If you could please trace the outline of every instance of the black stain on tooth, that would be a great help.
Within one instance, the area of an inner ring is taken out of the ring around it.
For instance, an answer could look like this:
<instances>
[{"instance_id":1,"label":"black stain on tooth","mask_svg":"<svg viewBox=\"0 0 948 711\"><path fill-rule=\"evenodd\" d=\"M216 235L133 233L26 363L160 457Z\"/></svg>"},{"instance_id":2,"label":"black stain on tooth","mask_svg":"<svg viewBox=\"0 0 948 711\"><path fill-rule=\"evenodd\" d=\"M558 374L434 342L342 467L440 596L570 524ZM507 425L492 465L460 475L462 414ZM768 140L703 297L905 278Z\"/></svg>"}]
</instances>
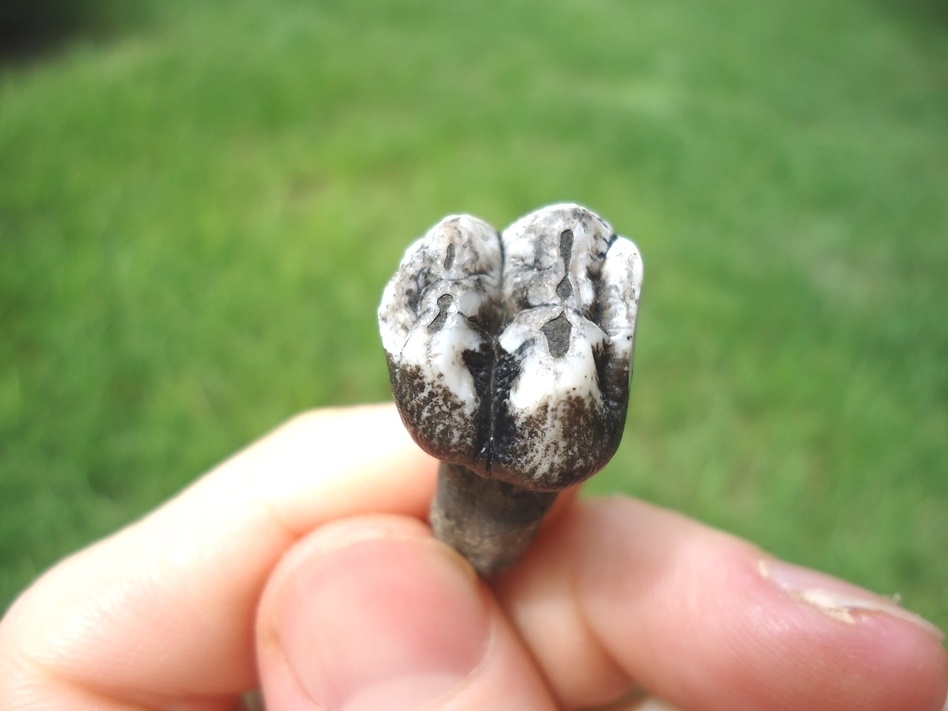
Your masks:
<instances>
[{"instance_id":1,"label":"black stain on tooth","mask_svg":"<svg viewBox=\"0 0 948 711\"><path fill-rule=\"evenodd\" d=\"M475 437L471 429L471 424L464 415L465 406L451 390L436 382L432 383L421 368L397 363L387 354L393 393L399 405L399 413L408 430L413 433L416 441L426 452L440 459L452 461L466 461L474 456L473 448Z\"/></svg>"},{"instance_id":2,"label":"black stain on tooth","mask_svg":"<svg viewBox=\"0 0 948 711\"><path fill-rule=\"evenodd\" d=\"M492 372L494 365L494 354L491 345L483 342L478 350L466 350L462 352L462 360L465 366L472 376L475 392L482 409L489 404L491 397L491 388ZM479 413L479 419L487 419L482 417L483 413Z\"/></svg>"},{"instance_id":3,"label":"black stain on tooth","mask_svg":"<svg viewBox=\"0 0 948 711\"><path fill-rule=\"evenodd\" d=\"M473 426L474 459L485 462L485 467L489 470L491 454L490 450L491 414L491 391L494 363L495 358L493 348L489 343L483 343L478 350L465 350L462 354L463 363L472 377L478 404L478 409L475 415ZM464 466L472 466L469 462Z\"/></svg>"},{"instance_id":4,"label":"black stain on tooth","mask_svg":"<svg viewBox=\"0 0 948 711\"><path fill-rule=\"evenodd\" d=\"M467 350L462 353L462 360L472 377L478 401L478 410L475 416L474 431L475 457L483 466L485 475L490 470L493 454L493 445L494 405L493 390L495 378L496 345L485 343L477 350Z\"/></svg>"},{"instance_id":5,"label":"black stain on tooth","mask_svg":"<svg viewBox=\"0 0 948 711\"><path fill-rule=\"evenodd\" d=\"M446 270L451 269L454 263L456 251L455 245L453 243L448 245L445 258L443 264L443 268Z\"/></svg>"},{"instance_id":6,"label":"black stain on tooth","mask_svg":"<svg viewBox=\"0 0 948 711\"><path fill-rule=\"evenodd\" d=\"M566 355L569 349L572 326L563 311L559 316L549 321L540 328L546 338L551 356L555 358L560 358Z\"/></svg>"},{"instance_id":7,"label":"black stain on tooth","mask_svg":"<svg viewBox=\"0 0 948 711\"><path fill-rule=\"evenodd\" d=\"M489 413L490 421L490 434L485 446L489 448L488 464L487 469L489 474L493 476L500 474L502 478L512 477L513 481L522 480L522 472L510 472L504 463L509 460L508 454L520 438L514 415L511 411L509 399L514 383L521 372L523 360L528 350L534 346L535 341L531 339L526 341L514 352L507 352L498 345L496 350L491 392L492 402ZM499 462L501 472L496 471ZM505 469L507 476L502 476Z\"/></svg>"},{"instance_id":8,"label":"black stain on tooth","mask_svg":"<svg viewBox=\"0 0 948 711\"><path fill-rule=\"evenodd\" d=\"M427 329L428 333L436 333L442 329L448 317L448 308L453 304L454 300L453 296L449 294L444 294L438 297L437 304L439 308L439 312L433 321L427 325Z\"/></svg>"},{"instance_id":9,"label":"black stain on tooth","mask_svg":"<svg viewBox=\"0 0 948 711\"><path fill-rule=\"evenodd\" d=\"M608 368L612 358L611 350L606 343L599 343L592 347L592 354L597 376L597 383L603 395L606 395L605 389L609 384L609 372Z\"/></svg>"},{"instance_id":10,"label":"black stain on tooth","mask_svg":"<svg viewBox=\"0 0 948 711\"><path fill-rule=\"evenodd\" d=\"M567 229L560 234L559 243L559 249L561 258L564 263L565 271L565 275L556 288L557 295L561 300L565 300L571 296L573 292L573 288L569 278L569 271L574 238L573 230Z\"/></svg>"},{"instance_id":11,"label":"black stain on tooth","mask_svg":"<svg viewBox=\"0 0 948 711\"><path fill-rule=\"evenodd\" d=\"M509 411L509 397L513 384L520 372L522 359L534 341L528 341L513 353L507 352L495 342L490 344L484 342L478 350L467 350L462 353L463 363L472 376L478 401L478 408L474 425L475 461L464 463L485 476L490 476L497 456L517 437L514 421Z\"/></svg>"}]
</instances>

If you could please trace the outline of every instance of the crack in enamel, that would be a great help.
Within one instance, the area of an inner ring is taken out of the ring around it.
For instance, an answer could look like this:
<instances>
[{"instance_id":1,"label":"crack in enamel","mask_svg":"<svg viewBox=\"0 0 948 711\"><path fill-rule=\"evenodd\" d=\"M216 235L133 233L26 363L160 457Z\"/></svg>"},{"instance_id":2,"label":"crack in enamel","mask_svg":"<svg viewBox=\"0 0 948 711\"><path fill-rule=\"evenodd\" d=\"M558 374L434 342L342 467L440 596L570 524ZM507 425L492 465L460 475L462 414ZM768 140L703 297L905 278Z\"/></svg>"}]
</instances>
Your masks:
<instances>
[{"instance_id":1,"label":"crack in enamel","mask_svg":"<svg viewBox=\"0 0 948 711\"><path fill-rule=\"evenodd\" d=\"M380 329L396 403L408 430L422 448L443 461L463 465L484 476L538 491L554 491L585 479L603 467L618 447L625 421L637 310L642 280L642 260L633 242L616 235L605 221L580 205L566 204L542 208L518 220L500 234L483 221L467 215L448 216L408 248L399 268L385 289L379 311Z\"/></svg>"}]
</instances>

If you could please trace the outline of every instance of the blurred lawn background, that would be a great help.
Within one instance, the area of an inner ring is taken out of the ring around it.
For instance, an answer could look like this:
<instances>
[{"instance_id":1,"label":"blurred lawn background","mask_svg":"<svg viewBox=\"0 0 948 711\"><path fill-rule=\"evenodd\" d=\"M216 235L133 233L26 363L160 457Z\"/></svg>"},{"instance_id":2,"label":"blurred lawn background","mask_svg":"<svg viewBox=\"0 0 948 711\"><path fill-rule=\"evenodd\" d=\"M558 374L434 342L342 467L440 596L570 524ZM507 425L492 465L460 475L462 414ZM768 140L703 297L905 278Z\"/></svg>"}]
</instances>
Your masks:
<instances>
[{"instance_id":1,"label":"blurred lawn background","mask_svg":"<svg viewBox=\"0 0 948 711\"><path fill-rule=\"evenodd\" d=\"M943 2L864 0L705 1L523 0L491 4L421 0L360 1L142 1L132 13L104 3L91 23L76 22L54 45L0 58L0 608L54 559L142 514L230 453L304 408L389 399L387 376L374 318L378 296L408 243L448 212L471 212L501 227L539 205L564 200L586 203L641 246L647 268L630 413L621 452L589 489L638 495L753 539L777 555L838 574L891 595L948 629L948 6Z\"/></svg>"}]
</instances>

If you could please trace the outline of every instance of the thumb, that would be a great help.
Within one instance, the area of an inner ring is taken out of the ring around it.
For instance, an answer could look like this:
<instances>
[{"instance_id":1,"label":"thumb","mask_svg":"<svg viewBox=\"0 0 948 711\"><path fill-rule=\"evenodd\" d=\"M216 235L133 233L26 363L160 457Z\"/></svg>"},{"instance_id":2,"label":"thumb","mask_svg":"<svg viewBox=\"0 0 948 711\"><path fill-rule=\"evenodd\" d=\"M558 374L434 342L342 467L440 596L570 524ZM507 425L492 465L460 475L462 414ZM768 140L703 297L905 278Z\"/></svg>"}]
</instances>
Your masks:
<instances>
[{"instance_id":1,"label":"thumb","mask_svg":"<svg viewBox=\"0 0 948 711\"><path fill-rule=\"evenodd\" d=\"M322 711L397 711L422 707L429 709L555 709L541 677L488 590L461 556L431 536L429 528L415 519L395 516L372 516L343 520L320 528L299 541L275 569L261 601L257 621L258 661L266 707L271 711L318 709Z\"/></svg>"}]
</instances>

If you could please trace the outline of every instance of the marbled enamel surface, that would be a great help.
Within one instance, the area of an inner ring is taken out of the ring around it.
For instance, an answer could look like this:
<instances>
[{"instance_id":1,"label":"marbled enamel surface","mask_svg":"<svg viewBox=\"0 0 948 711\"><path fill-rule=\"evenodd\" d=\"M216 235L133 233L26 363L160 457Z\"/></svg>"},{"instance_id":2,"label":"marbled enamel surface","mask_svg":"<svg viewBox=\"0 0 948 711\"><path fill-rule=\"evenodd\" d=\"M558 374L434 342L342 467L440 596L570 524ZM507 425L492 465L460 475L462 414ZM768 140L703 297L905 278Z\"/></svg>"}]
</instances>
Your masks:
<instances>
[{"instance_id":1,"label":"marbled enamel surface","mask_svg":"<svg viewBox=\"0 0 948 711\"><path fill-rule=\"evenodd\" d=\"M585 479L603 467L618 446L625 420L637 311L642 281L642 260L633 242L616 235L608 223L587 209L572 203L545 207L519 219L500 234L480 219L465 215L448 216L408 249L398 270L385 289L379 311L380 330L389 365L393 390L402 418L420 446L441 460L465 466L482 475L538 491L554 491Z\"/></svg>"}]
</instances>

